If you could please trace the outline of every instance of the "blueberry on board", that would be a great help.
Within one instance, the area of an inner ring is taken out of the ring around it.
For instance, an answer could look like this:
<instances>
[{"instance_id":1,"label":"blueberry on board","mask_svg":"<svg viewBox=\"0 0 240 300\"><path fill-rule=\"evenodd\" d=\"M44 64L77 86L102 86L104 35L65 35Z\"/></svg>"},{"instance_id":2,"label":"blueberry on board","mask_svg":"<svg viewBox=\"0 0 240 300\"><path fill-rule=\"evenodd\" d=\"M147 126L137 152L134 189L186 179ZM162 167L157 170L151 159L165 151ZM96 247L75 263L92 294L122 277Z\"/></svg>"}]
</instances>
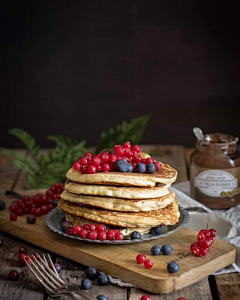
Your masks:
<instances>
[{"instance_id":1,"label":"blueberry on board","mask_svg":"<svg viewBox=\"0 0 240 300\"><path fill-rule=\"evenodd\" d=\"M5 207L5 201L1 200L0 201L0 210L3 210Z\"/></svg>"},{"instance_id":2,"label":"blueberry on board","mask_svg":"<svg viewBox=\"0 0 240 300\"><path fill-rule=\"evenodd\" d=\"M171 261L169 264L168 262L167 269L169 273L174 273L178 272L179 268L179 265L174 261Z\"/></svg>"},{"instance_id":3,"label":"blueberry on board","mask_svg":"<svg viewBox=\"0 0 240 300\"><path fill-rule=\"evenodd\" d=\"M85 273L87 278L91 279L92 280L98 279L97 278L99 274L98 270L97 269L93 267L90 267L86 269Z\"/></svg>"},{"instance_id":4,"label":"blueberry on board","mask_svg":"<svg viewBox=\"0 0 240 300\"><path fill-rule=\"evenodd\" d=\"M90 279L86 278L82 280L81 287L83 290L90 290L92 287L92 283Z\"/></svg>"},{"instance_id":5,"label":"blueberry on board","mask_svg":"<svg viewBox=\"0 0 240 300\"><path fill-rule=\"evenodd\" d=\"M108 276L106 274L102 274L100 275L99 275L98 279L98 283L100 286L107 285L109 282Z\"/></svg>"},{"instance_id":6,"label":"blueberry on board","mask_svg":"<svg viewBox=\"0 0 240 300\"><path fill-rule=\"evenodd\" d=\"M108 300L106 296L102 294L100 295L99 296L98 294L97 299L102 300Z\"/></svg>"},{"instance_id":7,"label":"blueberry on board","mask_svg":"<svg viewBox=\"0 0 240 300\"><path fill-rule=\"evenodd\" d=\"M150 163L148 164L147 164L146 168L146 172L150 174L157 172L156 171L156 167L154 163Z\"/></svg>"},{"instance_id":8,"label":"blueberry on board","mask_svg":"<svg viewBox=\"0 0 240 300\"><path fill-rule=\"evenodd\" d=\"M71 227L72 227L73 224L71 222L67 221L63 221L61 224L61 227L62 231L66 233L67 229Z\"/></svg>"},{"instance_id":9,"label":"blueberry on board","mask_svg":"<svg viewBox=\"0 0 240 300\"><path fill-rule=\"evenodd\" d=\"M173 250L172 246L169 244L164 244L162 247L162 252L164 255L168 255L172 254Z\"/></svg>"},{"instance_id":10,"label":"blueberry on board","mask_svg":"<svg viewBox=\"0 0 240 300\"><path fill-rule=\"evenodd\" d=\"M133 167L132 164L128 163L127 172L129 172L129 173L133 171Z\"/></svg>"},{"instance_id":11,"label":"blueberry on board","mask_svg":"<svg viewBox=\"0 0 240 300\"><path fill-rule=\"evenodd\" d=\"M56 207L58 205L59 199L54 199L53 201L52 199L52 204Z\"/></svg>"},{"instance_id":12,"label":"blueberry on board","mask_svg":"<svg viewBox=\"0 0 240 300\"><path fill-rule=\"evenodd\" d=\"M128 164L125 160L121 159L117 161L116 164L116 170L120 172L127 172L128 170Z\"/></svg>"},{"instance_id":13,"label":"blueberry on board","mask_svg":"<svg viewBox=\"0 0 240 300\"><path fill-rule=\"evenodd\" d=\"M146 168L145 164L141 163L137 163L136 168L135 166L135 171L138 173L145 173L146 172Z\"/></svg>"},{"instance_id":14,"label":"blueberry on board","mask_svg":"<svg viewBox=\"0 0 240 300\"><path fill-rule=\"evenodd\" d=\"M153 231L151 232L157 235L160 235L162 232L162 226L158 226L160 227L153 227L151 231Z\"/></svg>"},{"instance_id":15,"label":"blueberry on board","mask_svg":"<svg viewBox=\"0 0 240 300\"><path fill-rule=\"evenodd\" d=\"M60 264L56 263L54 265L56 270L58 273L59 274L60 273L62 269Z\"/></svg>"},{"instance_id":16,"label":"blueberry on board","mask_svg":"<svg viewBox=\"0 0 240 300\"><path fill-rule=\"evenodd\" d=\"M36 216L32 214L29 214L27 217L27 223L30 224L34 224L36 221Z\"/></svg>"},{"instance_id":17,"label":"blueberry on board","mask_svg":"<svg viewBox=\"0 0 240 300\"><path fill-rule=\"evenodd\" d=\"M160 255L161 251L161 247L160 247L156 245L151 248L151 253L154 255Z\"/></svg>"},{"instance_id":18,"label":"blueberry on board","mask_svg":"<svg viewBox=\"0 0 240 300\"><path fill-rule=\"evenodd\" d=\"M130 236L130 237L132 240L137 239L141 239L141 233L137 231L133 231Z\"/></svg>"}]
</instances>

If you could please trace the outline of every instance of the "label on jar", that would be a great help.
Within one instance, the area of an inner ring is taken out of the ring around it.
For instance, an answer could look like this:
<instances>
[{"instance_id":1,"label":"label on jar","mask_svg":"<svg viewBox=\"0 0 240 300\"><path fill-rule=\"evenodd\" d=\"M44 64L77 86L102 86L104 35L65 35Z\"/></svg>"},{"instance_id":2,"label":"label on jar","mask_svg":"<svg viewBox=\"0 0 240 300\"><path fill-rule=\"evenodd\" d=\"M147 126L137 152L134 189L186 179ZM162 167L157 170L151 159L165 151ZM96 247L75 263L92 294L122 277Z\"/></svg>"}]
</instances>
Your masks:
<instances>
[{"instance_id":1,"label":"label on jar","mask_svg":"<svg viewBox=\"0 0 240 300\"><path fill-rule=\"evenodd\" d=\"M238 179L234 177L234 175L228 172L221 170L207 170L198 174L194 179L194 184L202 193L212 197L220 197L229 192L237 188L238 186Z\"/></svg>"}]
</instances>

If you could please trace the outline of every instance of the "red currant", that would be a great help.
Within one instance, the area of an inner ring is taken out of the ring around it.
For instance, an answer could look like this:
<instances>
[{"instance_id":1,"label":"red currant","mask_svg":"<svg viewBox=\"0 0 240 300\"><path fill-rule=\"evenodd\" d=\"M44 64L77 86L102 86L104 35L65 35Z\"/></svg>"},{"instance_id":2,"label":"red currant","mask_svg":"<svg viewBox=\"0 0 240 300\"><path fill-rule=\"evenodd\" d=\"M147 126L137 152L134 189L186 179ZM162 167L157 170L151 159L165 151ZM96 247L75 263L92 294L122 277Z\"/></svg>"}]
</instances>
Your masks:
<instances>
[{"instance_id":1,"label":"red currant","mask_svg":"<svg viewBox=\"0 0 240 300\"><path fill-rule=\"evenodd\" d=\"M80 170L81 174L87 174L88 170L87 172L87 167L81 167Z\"/></svg>"},{"instance_id":2,"label":"red currant","mask_svg":"<svg viewBox=\"0 0 240 300\"><path fill-rule=\"evenodd\" d=\"M201 242L201 247L204 248L209 248L211 245L211 243L209 239L206 239Z\"/></svg>"},{"instance_id":3,"label":"red currant","mask_svg":"<svg viewBox=\"0 0 240 300\"><path fill-rule=\"evenodd\" d=\"M108 162L109 160L109 155L107 153L103 153L102 152L101 157L102 162Z\"/></svg>"},{"instance_id":4,"label":"red currant","mask_svg":"<svg viewBox=\"0 0 240 300\"><path fill-rule=\"evenodd\" d=\"M115 238L115 234L114 230L109 230L107 233L107 239L109 240L113 240Z\"/></svg>"},{"instance_id":5,"label":"red currant","mask_svg":"<svg viewBox=\"0 0 240 300\"><path fill-rule=\"evenodd\" d=\"M110 164L108 163L103 163L101 166L103 172L109 172L111 168Z\"/></svg>"},{"instance_id":6,"label":"red currant","mask_svg":"<svg viewBox=\"0 0 240 300\"><path fill-rule=\"evenodd\" d=\"M41 203L43 204L47 204L47 199L46 195L43 195L41 198ZM56 195L56 194L55 193L55 195ZM25 205L26 205L26 204L25 203Z\"/></svg>"},{"instance_id":7,"label":"red currant","mask_svg":"<svg viewBox=\"0 0 240 300\"><path fill-rule=\"evenodd\" d=\"M129 141L125 143L124 143L123 147L126 149L127 148L131 150L132 148L132 146L130 142Z\"/></svg>"},{"instance_id":8,"label":"red currant","mask_svg":"<svg viewBox=\"0 0 240 300\"><path fill-rule=\"evenodd\" d=\"M85 239L87 237L88 231L86 229L82 229L80 233L80 237L83 239Z\"/></svg>"},{"instance_id":9,"label":"red currant","mask_svg":"<svg viewBox=\"0 0 240 300\"><path fill-rule=\"evenodd\" d=\"M73 228L68 228L66 231L67 234L69 235L73 235L74 233Z\"/></svg>"},{"instance_id":10,"label":"red currant","mask_svg":"<svg viewBox=\"0 0 240 300\"><path fill-rule=\"evenodd\" d=\"M209 241L210 246L214 243L214 239L212 238L207 238L209 239L205 239Z\"/></svg>"},{"instance_id":11,"label":"red currant","mask_svg":"<svg viewBox=\"0 0 240 300\"><path fill-rule=\"evenodd\" d=\"M20 216L23 215L23 210L20 208L19 207L16 211L16 215Z\"/></svg>"},{"instance_id":12,"label":"red currant","mask_svg":"<svg viewBox=\"0 0 240 300\"><path fill-rule=\"evenodd\" d=\"M18 259L21 260L22 260L26 257L27 257L26 253L22 252L21 251L18 255Z\"/></svg>"},{"instance_id":13,"label":"red currant","mask_svg":"<svg viewBox=\"0 0 240 300\"><path fill-rule=\"evenodd\" d=\"M79 162L75 162L73 165L74 169L76 170L80 170L81 166Z\"/></svg>"},{"instance_id":14,"label":"red currant","mask_svg":"<svg viewBox=\"0 0 240 300\"><path fill-rule=\"evenodd\" d=\"M156 167L156 171L160 170L162 168L162 164L159 162L154 162L154 163Z\"/></svg>"},{"instance_id":15,"label":"red currant","mask_svg":"<svg viewBox=\"0 0 240 300\"><path fill-rule=\"evenodd\" d=\"M123 234L122 233L118 231L118 232L115 233L115 239L118 240L123 240Z\"/></svg>"},{"instance_id":16,"label":"red currant","mask_svg":"<svg viewBox=\"0 0 240 300\"><path fill-rule=\"evenodd\" d=\"M92 160L92 165L97 166L101 164L101 158L97 156L94 156Z\"/></svg>"},{"instance_id":17,"label":"red currant","mask_svg":"<svg viewBox=\"0 0 240 300\"><path fill-rule=\"evenodd\" d=\"M35 211L36 209L37 208L33 207L31 208L29 213L35 215Z\"/></svg>"},{"instance_id":18,"label":"red currant","mask_svg":"<svg viewBox=\"0 0 240 300\"><path fill-rule=\"evenodd\" d=\"M146 260L144 263L145 268L148 269L152 268L153 264L150 260Z\"/></svg>"},{"instance_id":19,"label":"red currant","mask_svg":"<svg viewBox=\"0 0 240 300\"><path fill-rule=\"evenodd\" d=\"M53 187L52 185L50 189L54 192L58 189L53 185Z\"/></svg>"},{"instance_id":20,"label":"red currant","mask_svg":"<svg viewBox=\"0 0 240 300\"><path fill-rule=\"evenodd\" d=\"M50 202L47 206L48 211L51 211L54 207L55 206L51 203Z\"/></svg>"},{"instance_id":21,"label":"red currant","mask_svg":"<svg viewBox=\"0 0 240 300\"><path fill-rule=\"evenodd\" d=\"M30 210L30 208L29 207L25 207L24 212L24 214L29 214Z\"/></svg>"},{"instance_id":22,"label":"red currant","mask_svg":"<svg viewBox=\"0 0 240 300\"><path fill-rule=\"evenodd\" d=\"M117 147L116 149L116 146L114 150L116 155L121 156L123 155L124 151L123 147L121 146Z\"/></svg>"},{"instance_id":23,"label":"red currant","mask_svg":"<svg viewBox=\"0 0 240 300\"><path fill-rule=\"evenodd\" d=\"M211 235L209 236L212 238L214 238L216 235L216 230L214 229L210 229L209 231Z\"/></svg>"},{"instance_id":24,"label":"red currant","mask_svg":"<svg viewBox=\"0 0 240 300\"><path fill-rule=\"evenodd\" d=\"M137 163L142 162L142 158L139 156L137 156L133 158L133 162Z\"/></svg>"},{"instance_id":25,"label":"red currant","mask_svg":"<svg viewBox=\"0 0 240 300\"><path fill-rule=\"evenodd\" d=\"M90 225L88 224L84 224L83 228L86 230L90 230Z\"/></svg>"},{"instance_id":26,"label":"red currant","mask_svg":"<svg viewBox=\"0 0 240 300\"><path fill-rule=\"evenodd\" d=\"M197 237L199 241L201 241L205 239L206 238L205 233L205 229L204 231L202 230L198 233Z\"/></svg>"},{"instance_id":27,"label":"red currant","mask_svg":"<svg viewBox=\"0 0 240 300\"><path fill-rule=\"evenodd\" d=\"M152 300L152 298L148 295L143 295L141 298L141 300Z\"/></svg>"},{"instance_id":28,"label":"red currant","mask_svg":"<svg viewBox=\"0 0 240 300\"><path fill-rule=\"evenodd\" d=\"M24 203L21 203L19 206L20 209L24 210L25 208L26 207Z\"/></svg>"},{"instance_id":29,"label":"red currant","mask_svg":"<svg viewBox=\"0 0 240 300\"><path fill-rule=\"evenodd\" d=\"M13 270L9 272L8 277L10 280L14 281L18 279L19 275L17 271Z\"/></svg>"},{"instance_id":30,"label":"red currant","mask_svg":"<svg viewBox=\"0 0 240 300\"><path fill-rule=\"evenodd\" d=\"M10 213L11 212L15 212L17 208L18 207L14 205L10 205L9 208Z\"/></svg>"},{"instance_id":31,"label":"red currant","mask_svg":"<svg viewBox=\"0 0 240 300\"><path fill-rule=\"evenodd\" d=\"M176 300L186 300L186 298L182 297L181 297Z\"/></svg>"},{"instance_id":32,"label":"red currant","mask_svg":"<svg viewBox=\"0 0 240 300\"><path fill-rule=\"evenodd\" d=\"M90 224L89 227L91 231L96 230L96 225L94 224Z\"/></svg>"},{"instance_id":33,"label":"red currant","mask_svg":"<svg viewBox=\"0 0 240 300\"><path fill-rule=\"evenodd\" d=\"M22 201L24 200L21 199L17 200L17 206L20 207L18 206L24 202Z\"/></svg>"},{"instance_id":34,"label":"red currant","mask_svg":"<svg viewBox=\"0 0 240 300\"><path fill-rule=\"evenodd\" d=\"M146 260L146 256L143 254L139 254L138 256L137 254L136 260L138 264L143 264Z\"/></svg>"},{"instance_id":35,"label":"red currant","mask_svg":"<svg viewBox=\"0 0 240 300\"><path fill-rule=\"evenodd\" d=\"M35 216L40 217L42 214L42 210L40 208L36 208L35 211Z\"/></svg>"},{"instance_id":36,"label":"red currant","mask_svg":"<svg viewBox=\"0 0 240 300\"><path fill-rule=\"evenodd\" d=\"M98 235L96 230L92 230L94 231L90 231L87 236L88 236L88 238L92 240L96 240Z\"/></svg>"},{"instance_id":37,"label":"red currant","mask_svg":"<svg viewBox=\"0 0 240 300\"><path fill-rule=\"evenodd\" d=\"M30 207L31 206L31 202L28 200L25 201L25 206L28 207ZM45 195L45 197L46 197L46 196Z\"/></svg>"},{"instance_id":38,"label":"red currant","mask_svg":"<svg viewBox=\"0 0 240 300\"><path fill-rule=\"evenodd\" d=\"M13 214L10 214L10 220L12 221L16 221L17 219L17 215L15 213L11 213Z\"/></svg>"},{"instance_id":39,"label":"red currant","mask_svg":"<svg viewBox=\"0 0 240 300\"><path fill-rule=\"evenodd\" d=\"M208 250L210 249L206 248L201 248L199 254L201 256L206 256L208 254Z\"/></svg>"},{"instance_id":40,"label":"red currant","mask_svg":"<svg viewBox=\"0 0 240 300\"><path fill-rule=\"evenodd\" d=\"M99 224L97 227L97 231L99 232L106 231L106 226L102 224Z\"/></svg>"},{"instance_id":41,"label":"red currant","mask_svg":"<svg viewBox=\"0 0 240 300\"><path fill-rule=\"evenodd\" d=\"M141 152L141 150L140 146L136 145L135 144L132 148L132 150L137 152L137 153Z\"/></svg>"},{"instance_id":42,"label":"red currant","mask_svg":"<svg viewBox=\"0 0 240 300\"><path fill-rule=\"evenodd\" d=\"M28 195L24 195L22 199L24 201L22 202L29 201L30 201L30 197Z\"/></svg>"},{"instance_id":43,"label":"red currant","mask_svg":"<svg viewBox=\"0 0 240 300\"><path fill-rule=\"evenodd\" d=\"M205 230L205 234L206 238L210 238L211 237L211 233L210 230Z\"/></svg>"},{"instance_id":44,"label":"red currant","mask_svg":"<svg viewBox=\"0 0 240 300\"><path fill-rule=\"evenodd\" d=\"M155 161L151 158L147 158L145 164L153 163Z\"/></svg>"},{"instance_id":45,"label":"red currant","mask_svg":"<svg viewBox=\"0 0 240 300\"><path fill-rule=\"evenodd\" d=\"M116 162L117 158L117 155L113 154L110 154L109 157L109 162L112 163Z\"/></svg>"},{"instance_id":46,"label":"red currant","mask_svg":"<svg viewBox=\"0 0 240 300\"><path fill-rule=\"evenodd\" d=\"M100 164L99 166L96 166L96 171L99 172L103 169L102 168Z\"/></svg>"},{"instance_id":47,"label":"red currant","mask_svg":"<svg viewBox=\"0 0 240 300\"><path fill-rule=\"evenodd\" d=\"M82 229L82 226L78 225L77 225L73 227L73 230L74 234L79 235Z\"/></svg>"},{"instance_id":48,"label":"red currant","mask_svg":"<svg viewBox=\"0 0 240 300\"><path fill-rule=\"evenodd\" d=\"M92 157L94 155L90 152L86 152L85 155L85 157L88 156Z\"/></svg>"},{"instance_id":49,"label":"red currant","mask_svg":"<svg viewBox=\"0 0 240 300\"><path fill-rule=\"evenodd\" d=\"M200 248L196 246L195 246L191 248L192 254L196 256L199 256L200 252Z\"/></svg>"},{"instance_id":50,"label":"red currant","mask_svg":"<svg viewBox=\"0 0 240 300\"><path fill-rule=\"evenodd\" d=\"M0 247L4 246L3 245L3 241L4 240L0 239Z\"/></svg>"},{"instance_id":51,"label":"red currant","mask_svg":"<svg viewBox=\"0 0 240 300\"><path fill-rule=\"evenodd\" d=\"M87 170L89 174L93 174L96 173L96 167L93 165L89 165L87 168Z\"/></svg>"},{"instance_id":52,"label":"red currant","mask_svg":"<svg viewBox=\"0 0 240 300\"><path fill-rule=\"evenodd\" d=\"M80 160L80 164L83 165L83 166L88 164L88 160L84 157L83 156Z\"/></svg>"},{"instance_id":53,"label":"red currant","mask_svg":"<svg viewBox=\"0 0 240 300\"><path fill-rule=\"evenodd\" d=\"M40 208L42 212L43 216L45 213L46 215L48 211L48 207L46 205L42 205Z\"/></svg>"},{"instance_id":54,"label":"red currant","mask_svg":"<svg viewBox=\"0 0 240 300\"><path fill-rule=\"evenodd\" d=\"M98 238L102 241L106 240L107 238L106 232L104 231L102 231L98 233Z\"/></svg>"}]
</instances>

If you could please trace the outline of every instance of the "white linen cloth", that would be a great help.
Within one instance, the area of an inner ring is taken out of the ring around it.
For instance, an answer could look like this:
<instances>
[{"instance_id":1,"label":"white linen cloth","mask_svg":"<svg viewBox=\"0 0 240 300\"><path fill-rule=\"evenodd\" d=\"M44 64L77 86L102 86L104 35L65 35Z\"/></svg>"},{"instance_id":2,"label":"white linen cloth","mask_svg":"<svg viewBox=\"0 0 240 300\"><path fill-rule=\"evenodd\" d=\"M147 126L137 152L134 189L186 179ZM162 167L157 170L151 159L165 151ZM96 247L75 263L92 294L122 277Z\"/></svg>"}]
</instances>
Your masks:
<instances>
[{"instance_id":1,"label":"white linen cloth","mask_svg":"<svg viewBox=\"0 0 240 300\"><path fill-rule=\"evenodd\" d=\"M212 210L208 208L199 202L193 199L189 196L190 192L190 184L189 180L184 182L176 183L170 189L174 191L179 201L179 204L183 207L201 207L205 209L209 213L194 212L190 212L190 220L186 227L190 228L197 231L204 229L207 223L209 228L214 228L217 232L217 237L224 240L228 241L236 246L237 252L236 262L230 266L219 271L213 274L217 275L225 273L236 272L240 272L240 205L231 208L227 210Z\"/></svg>"}]
</instances>

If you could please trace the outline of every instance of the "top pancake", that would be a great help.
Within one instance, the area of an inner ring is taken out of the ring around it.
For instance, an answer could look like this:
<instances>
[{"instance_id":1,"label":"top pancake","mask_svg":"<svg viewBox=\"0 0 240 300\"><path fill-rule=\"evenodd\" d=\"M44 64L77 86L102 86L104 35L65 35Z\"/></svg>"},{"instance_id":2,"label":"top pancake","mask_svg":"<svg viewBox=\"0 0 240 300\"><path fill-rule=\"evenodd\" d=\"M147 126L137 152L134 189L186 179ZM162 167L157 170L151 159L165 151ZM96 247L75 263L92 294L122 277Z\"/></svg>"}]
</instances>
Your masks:
<instances>
[{"instance_id":1,"label":"top pancake","mask_svg":"<svg viewBox=\"0 0 240 300\"><path fill-rule=\"evenodd\" d=\"M162 168L157 172L153 174L130 173L116 172L98 172L94 174L81 174L80 170L75 170L73 167L68 171L66 175L69 180L80 183L91 184L111 185L132 186L147 187L151 187L155 186L160 183L165 184L172 184L176 180L177 176L177 171L173 168L166 164L162 164ZM141 157L149 157L149 155L145 153L141 153Z\"/></svg>"}]
</instances>

